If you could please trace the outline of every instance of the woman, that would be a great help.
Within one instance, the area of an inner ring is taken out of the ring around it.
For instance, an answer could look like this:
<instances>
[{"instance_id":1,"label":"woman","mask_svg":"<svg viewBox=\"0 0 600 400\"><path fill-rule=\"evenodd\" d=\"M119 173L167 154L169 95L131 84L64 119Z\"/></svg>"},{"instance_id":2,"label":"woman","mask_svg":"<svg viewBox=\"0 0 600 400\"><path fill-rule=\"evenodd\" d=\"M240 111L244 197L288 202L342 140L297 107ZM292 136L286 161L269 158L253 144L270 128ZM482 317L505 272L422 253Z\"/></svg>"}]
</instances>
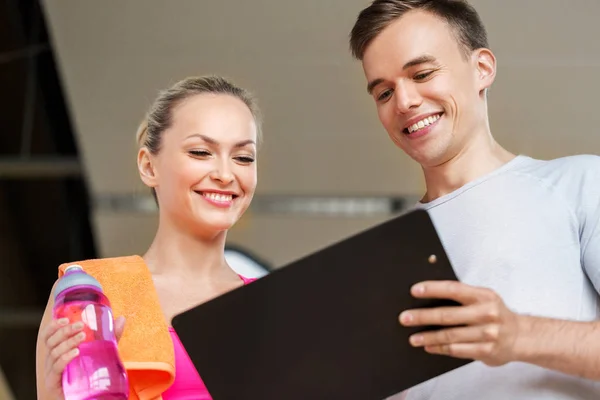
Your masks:
<instances>
[{"instance_id":1,"label":"woman","mask_svg":"<svg viewBox=\"0 0 600 400\"><path fill-rule=\"evenodd\" d=\"M211 399L169 323L175 314L250 282L237 274L227 264L224 253L227 232L239 219L251 203L257 183L257 145L260 138L260 119L257 104L249 93L221 77L186 78L159 95L138 132L139 149L137 163L141 179L153 192L159 206L159 224L154 240L144 256L135 260L151 275L150 292L155 292L158 305L169 333L174 356L173 376L161 394L164 400L189 398ZM51 295L39 330L36 360L38 399L62 399L61 374L67 364L78 354L77 347L81 340L77 335L81 328L72 324L62 325L52 319L53 299ZM119 345L121 355L128 331L144 330L132 321L136 316L126 305L122 310L124 318L116 318L115 329L118 337L124 335ZM116 314L115 303L118 292L109 297L110 288L121 283L115 278L102 283ZM103 273L111 275L108 261L99 260ZM116 260L128 263L132 258Z\"/></svg>"}]
</instances>

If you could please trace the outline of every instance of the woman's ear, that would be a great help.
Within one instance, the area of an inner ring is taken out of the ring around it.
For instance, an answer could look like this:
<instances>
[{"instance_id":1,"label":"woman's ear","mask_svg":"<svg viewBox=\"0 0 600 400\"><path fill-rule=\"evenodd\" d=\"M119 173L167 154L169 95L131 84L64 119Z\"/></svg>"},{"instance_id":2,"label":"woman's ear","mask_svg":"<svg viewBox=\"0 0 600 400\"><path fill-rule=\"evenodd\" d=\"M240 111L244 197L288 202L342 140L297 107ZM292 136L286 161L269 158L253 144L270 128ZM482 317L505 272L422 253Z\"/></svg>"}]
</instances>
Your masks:
<instances>
[{"instance_id":1,"label":"woman's ear","mask_svg":"<svg viewBox=\"0 0 600 400\"><path fill-rule=\"evenodd\" d=\"M138 152L137 162L139 174L141 179L145 185L151 188L154 188L158 185L157 182L158 177L157 172L153 163L154 162L153 157L146 147L142 147Z\"/></svg>"}]
</instances>

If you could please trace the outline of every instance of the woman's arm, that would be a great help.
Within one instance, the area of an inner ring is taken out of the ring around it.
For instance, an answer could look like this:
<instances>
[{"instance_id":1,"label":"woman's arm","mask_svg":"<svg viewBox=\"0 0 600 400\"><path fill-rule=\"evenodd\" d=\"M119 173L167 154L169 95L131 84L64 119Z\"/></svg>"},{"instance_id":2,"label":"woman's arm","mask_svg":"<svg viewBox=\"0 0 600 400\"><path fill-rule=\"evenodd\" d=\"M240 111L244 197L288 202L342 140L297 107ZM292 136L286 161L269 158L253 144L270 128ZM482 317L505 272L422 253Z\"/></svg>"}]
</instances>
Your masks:
<instances>
[{"instance_id":1,"label":"woman's arm","mask_svg":"<svg viewBox=\"0 0 600 400\"><path fill-rule=\"evenodd\" d=\"M43 314L38 332L36 347L36 375L37 397L38 400L53 400L46 391L45 376L45 367L47 348L44 340L42 337L42 333L46 331L49 325L52 321L52 311L54 304L54 300L52 294L56 285L56 282L52 288L47 305Z\"/></svg>"}]
</instances>

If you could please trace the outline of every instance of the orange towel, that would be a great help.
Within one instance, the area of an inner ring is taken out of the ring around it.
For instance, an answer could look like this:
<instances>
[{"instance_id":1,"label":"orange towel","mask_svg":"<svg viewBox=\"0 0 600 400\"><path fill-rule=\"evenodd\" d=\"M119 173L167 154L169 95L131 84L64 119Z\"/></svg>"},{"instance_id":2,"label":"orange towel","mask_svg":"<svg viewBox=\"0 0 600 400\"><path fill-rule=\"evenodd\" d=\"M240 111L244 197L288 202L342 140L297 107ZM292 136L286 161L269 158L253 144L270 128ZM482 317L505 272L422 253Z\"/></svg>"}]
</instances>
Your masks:
<instances>
[{"instance_id":1,"label":"orange towel","mask_svg":"<svg viewBox=\"0 0 600 400\"><path fill-rule=\"evenodd\" d=\"M175 375L175 368L173 344L159 302L150 272L142 258L138 256L122 257L81 261L59 265L59 277L63 276L65 267L75 264L81 265L84 270L99 281L112 306L114 317L125 316L126 320L125 329L118 345L120 355L127 371L130 384L130 400L155 400L162 399L161 395L173 382Z\"/></svg>"}]
</instances>

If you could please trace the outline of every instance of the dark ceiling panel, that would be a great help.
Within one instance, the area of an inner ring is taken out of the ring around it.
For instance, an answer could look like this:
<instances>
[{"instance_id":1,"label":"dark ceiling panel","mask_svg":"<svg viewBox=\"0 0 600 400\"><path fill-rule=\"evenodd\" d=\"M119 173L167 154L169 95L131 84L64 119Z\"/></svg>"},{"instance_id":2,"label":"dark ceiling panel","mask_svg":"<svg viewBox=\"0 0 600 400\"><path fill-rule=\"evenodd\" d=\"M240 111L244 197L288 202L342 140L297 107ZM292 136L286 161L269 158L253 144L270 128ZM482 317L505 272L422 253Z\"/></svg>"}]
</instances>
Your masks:
<instances>
[{"instance_id":1,"label":"dark ceiling panel","mask_svg":"<svg viewBox=\"0 0 600 400\"><path fill-rule=\"evenodd\" d=\"M90 210L85 182L81 176L45 176L0 174L0 263L0 312L5 311L5 315L34 315L45 307L49 292L56 278L56 267L62 262L96 257L89 217ZM77 147L54 58L40 6L36 0L0 0L0 110L0 160L16 160L24 162L42 157L77 157ZM15 396L20 400L35 399L35 345L37 326L3 320L6 324L0 326L0 364ZM14 318L19 321L28 319Z\"/></svg>"}]
</instances>

